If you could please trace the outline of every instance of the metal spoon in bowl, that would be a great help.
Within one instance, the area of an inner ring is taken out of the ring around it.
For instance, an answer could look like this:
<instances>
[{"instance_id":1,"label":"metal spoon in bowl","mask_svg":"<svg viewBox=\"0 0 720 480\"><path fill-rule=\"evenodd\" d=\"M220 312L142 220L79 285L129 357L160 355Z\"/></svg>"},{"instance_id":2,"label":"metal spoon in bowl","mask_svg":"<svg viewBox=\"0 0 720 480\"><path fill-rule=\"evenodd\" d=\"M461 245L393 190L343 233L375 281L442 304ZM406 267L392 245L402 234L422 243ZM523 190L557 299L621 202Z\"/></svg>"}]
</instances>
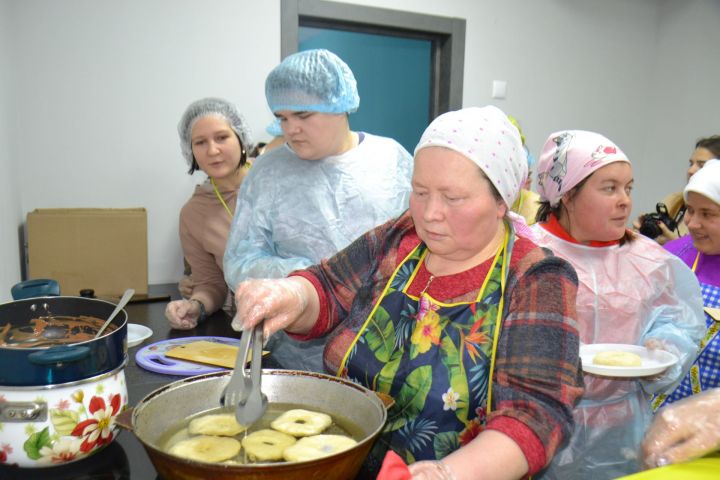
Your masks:
<instances>
[{"instance_id":1,"label":"metal spoon in bowl","mask_svg":"<svg viewBox=\"0 0 720 480\"><path fill-rule=\"evenodd\" d=\"M102 326L98 331L95 336L95 338L100 337L103 332L110 324L116 315L122 310L132 297L135 293L134 289L127 289L122 296L118 303L116 307Z\"/></svg>"}]
</instances>

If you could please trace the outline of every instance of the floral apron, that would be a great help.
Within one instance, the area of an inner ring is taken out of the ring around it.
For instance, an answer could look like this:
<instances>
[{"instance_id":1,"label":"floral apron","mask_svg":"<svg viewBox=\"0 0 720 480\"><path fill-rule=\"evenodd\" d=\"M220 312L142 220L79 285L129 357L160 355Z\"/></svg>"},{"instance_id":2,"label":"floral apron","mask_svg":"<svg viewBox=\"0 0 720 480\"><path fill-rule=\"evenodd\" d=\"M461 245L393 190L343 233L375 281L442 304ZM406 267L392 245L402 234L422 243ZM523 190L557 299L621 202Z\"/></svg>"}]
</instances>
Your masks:
<instances>
[{"instance_id":1,"label":"floral apron","mask_svg":"<svg viewBox=\"0 0 720 480\"><path fill-rule=\"evenodd\" d=\"M713 319L709 314L705 312L707 331L700 343L697 355L689 372L683 379L679 386L669 395L663 394L655 396L652 401L652 409L656 410L663 406L702 391L720 386L720 334L720 322ZM701 283L701 288L704 306L714 308L720 308L720 287L712 285Z\"/></svg>"},{"instance_id":2,"label":"floral apron","mask_svg":"<svg viewBox=\"0 0 720 480\"><path fill-rule=\"evenodd\" d=\"M396 403L390 410L381 443L393 449L409 463L419 460L442 458L469 442L483 430L491 404L492 387L490 382L500 330L507 265L512 249L508 227L505 238L474 302L447 304L437 301L423 291L420 298L408 294L407 290L428 252L424 243L415 248L396 269L375 306L353 341L340 366L339 372L371 389L392 396Z\"/></svg>"}]
</instances>

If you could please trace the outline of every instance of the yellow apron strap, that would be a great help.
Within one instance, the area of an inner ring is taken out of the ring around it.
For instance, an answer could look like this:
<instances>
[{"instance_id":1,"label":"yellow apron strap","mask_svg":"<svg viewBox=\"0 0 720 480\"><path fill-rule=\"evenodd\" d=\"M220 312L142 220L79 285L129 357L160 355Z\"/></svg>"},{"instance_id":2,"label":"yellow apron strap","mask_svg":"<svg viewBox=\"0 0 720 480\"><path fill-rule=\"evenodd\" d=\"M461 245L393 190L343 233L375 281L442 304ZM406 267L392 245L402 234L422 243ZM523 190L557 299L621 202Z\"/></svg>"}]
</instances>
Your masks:
<instances>
[{"instance_id":1,"label":"yellow apron strap","mask_svg":"<svg viewBox=\"0 0 720 480\"><path fill-rule=\"evenodd\" d=\"M408 258L415 254L421 244L418 244L398 265L393 272L384 289L367 318L359 330L348 349L346 351L336 373L336 376L340 377L345 367L348 358L358 340L379 307L383 298L384 298L391 286L392 280ZM421 261L427 253L427 249L421 258ZM415 274L413 271L413 278Z\"/></svg>"},{"instance_id":2,"label":"yellow apron strap","mask_svg":"<svg viewBox=\"0 0 720 480\"><path fill-rule=\"evenodd\" d=\"M508 261L507 248L509 240L509 228L506 227L505 239L501 250L505 252L503 256L503 260L501 270L501 279L500 300L497 315L491 357L490 369L488 375L488 390L487 395L486 416L492 411L492 389L493 383L492 379L495 365L498 344L501 328L504 303L504 295L506 282L507 264ZM484 291L485 285L482 286Z\"/></svg>"}]
</instances>

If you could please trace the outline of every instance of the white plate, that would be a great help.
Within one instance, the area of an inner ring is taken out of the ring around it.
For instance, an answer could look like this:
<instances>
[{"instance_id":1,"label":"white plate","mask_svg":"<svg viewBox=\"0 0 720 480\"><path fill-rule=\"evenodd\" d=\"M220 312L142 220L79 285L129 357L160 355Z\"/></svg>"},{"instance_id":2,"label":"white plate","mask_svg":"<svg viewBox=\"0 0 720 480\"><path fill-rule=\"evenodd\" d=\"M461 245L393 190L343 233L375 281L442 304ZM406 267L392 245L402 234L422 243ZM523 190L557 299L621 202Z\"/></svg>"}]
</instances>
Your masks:
<instances>
[{"instance_id":1,"label":"white plate","mask_svg":"<svg viewBox=\"0 0 720 480\"><path fill-rule=\"evenodd\" d=\"M619 377L640 377L654 375L660 373L669 367L678 362L678 358L673 354L663 350L650 350L641 346L625 344L588 344L580 346L580 356L582 360L582 369L587 373L604 376ZM596 354L606 351L621 351L634 353L640 356L642 361L642 366L632 366L634 367L598 365L593 364L593 359Z\"/></svg>"},{"instance_id":2,"label":"white plate","mask_svg":"<svg viewBox=\"0 0 720 480\"><path fill-rule=\"evenodd\" d=\"M128 323L127 328L127 337L128 347L132 347L138 345L151 336L153 332L150 328L138 324Z\"/></svg>"}]
</instances>

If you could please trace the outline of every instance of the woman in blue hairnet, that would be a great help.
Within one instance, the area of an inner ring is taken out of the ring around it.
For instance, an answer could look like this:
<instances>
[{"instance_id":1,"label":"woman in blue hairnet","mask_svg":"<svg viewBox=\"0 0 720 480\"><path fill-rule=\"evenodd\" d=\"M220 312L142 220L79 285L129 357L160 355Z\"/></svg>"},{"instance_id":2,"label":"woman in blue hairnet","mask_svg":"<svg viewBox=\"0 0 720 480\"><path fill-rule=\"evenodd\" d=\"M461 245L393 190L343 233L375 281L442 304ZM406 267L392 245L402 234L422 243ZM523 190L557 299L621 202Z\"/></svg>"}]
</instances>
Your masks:
<instances>
[{"instance_id":1,"label":"woman in blue hairnet","mask_svg":"<svg viewBox=\"0 0 720 480\"><path fill-rule=\"evenodd\" d=\"M689 268L655 242L626 228L633 203L630 196L634 180L632 167L628 158L618 146L602 135L589 131L572 130L553 133L546 141L538 163L538 188L542 201L538 215L538 223L532 227L536 242L569 261L578 273L577 314L581 342L585 344L629 344L670 351L678 357L678 362L657 376L614 377L584 374L586 393L574 411L575 429L568 445L556 455L548 469L537 478L568 479L611 479L637 471L640 467L637 455L641 439L652 417L650 396L674 387L688 370L695 356L698 342L705 329L699 285ZM606 347L613 351L623 347Z\"/></svg>"},{"instance_id":2,"label":"woman in blue hairnet","mask_svg":"<svg viewBox=\"0 0 720 480\"><path fill-rule=\"evenodd\" d=\"M192 287L188 289L186 299L170 302L166 308L165 315L172 327L178 329L193 329L199 320L225 306L232 308L232 296L228 297L228 288L223 275L223 257L233 215L237 192L249 170L248 156L253 147L249 126L234 105L221 98L204 98L191 103L186 109L178 125L181 151L188 164L190 175L199 170L207 175L207 180L196 187L192 196L183 207L180 214L180 236L184 257L192 272Z\"/></svg>"},{"instance_id":3,"label":"woman in blue hairnet","mask_svg":"<svg viewBox=\"0 0 720 480\"><path fill-rule=\"evenodd\" d=\"M399 215L408 207L412 169L412 156L396 140L350 130L348 115L359 108L359 96L355 79L348 65L329 50L320 49L300 52L289 56L270 72L265 83L266 99L281 128L286 143L261 157L241 186L234 219L224 259L225 279L232 289L247 278L281 278L296 269L307 267L331 256L366 231ZM269 347L280 364L289 368L322 371L322 339L302 344L294 342L281 333L272 339Z\"/></svg>"}]
</instances>

